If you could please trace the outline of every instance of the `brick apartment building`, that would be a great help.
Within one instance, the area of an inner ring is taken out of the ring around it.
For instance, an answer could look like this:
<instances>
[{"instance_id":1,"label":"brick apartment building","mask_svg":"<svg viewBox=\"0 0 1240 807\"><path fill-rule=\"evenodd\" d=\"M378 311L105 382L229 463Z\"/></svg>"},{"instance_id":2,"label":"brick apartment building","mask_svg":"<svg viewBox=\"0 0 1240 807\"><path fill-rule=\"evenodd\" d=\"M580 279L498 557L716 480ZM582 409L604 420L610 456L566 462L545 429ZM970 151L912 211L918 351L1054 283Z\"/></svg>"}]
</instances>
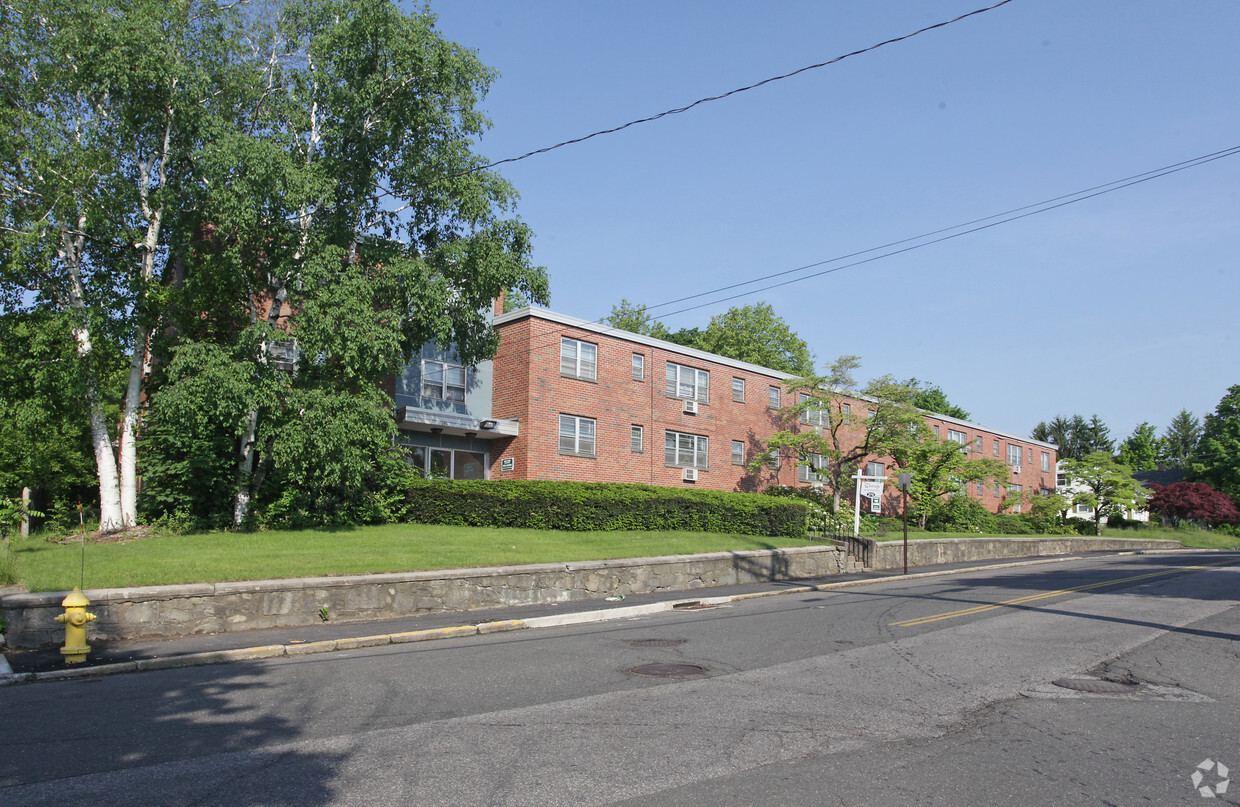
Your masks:
<instances>
[{"instance_id":1,"label":"brick apartment building","mask_svg":"<svg viewBox=\"0 0 1240 807\"><path fill-rule=\"evenodd\" d=\"M493 317L501 342L495 359L470 368L453 363L451 354L430 344L396 381L394 395L402 438L414 464L433 475L456 478L525 479L630 482L727 490L756 490L768 484L807 485L817 482L810 469L787 456L758 476L746 467L753 457L765 451L764 441L782 427L776 410L796 402L784 386L788 374L538 308L525 308ZM927 413L926 420L941 437L957 440L972 453L998 457L1010 465L1010 487L1039 493L1056 489L1055 446L948 417ZM1006 489L990 484L970 485L969 494L997 512ZM890 487L880 511L896 513L898 495ZM874 457L868 472L881 473L882 457ZM851 403L855 412L865 411L865 400Z\"/></svg>"}]
</instances>

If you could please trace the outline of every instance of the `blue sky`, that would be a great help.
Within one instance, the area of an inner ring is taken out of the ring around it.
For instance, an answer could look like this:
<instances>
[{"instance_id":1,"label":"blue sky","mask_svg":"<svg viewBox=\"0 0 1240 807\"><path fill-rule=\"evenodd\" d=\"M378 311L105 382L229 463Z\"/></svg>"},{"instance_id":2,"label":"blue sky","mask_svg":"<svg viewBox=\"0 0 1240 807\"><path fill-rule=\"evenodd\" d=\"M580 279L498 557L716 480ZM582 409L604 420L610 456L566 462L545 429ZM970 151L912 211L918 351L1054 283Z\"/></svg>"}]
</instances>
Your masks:
<instances>
[{"instance_id":1,"label":"blue sky","mask_svg":"<svg viewBox=\"0 0 1240 807\"><path fill-rule=\"evenodd\" d=\"M936 245L736 299L661 306L664 302L908 238L1240 145L1240 3L1230 0L1016 1L933 32L666 118L501 167L522 195L517 212L536 231L535 261L550 270L552 309L588 319L604 318L622 298L647 305L672 328L702 326L730 306L766 301L809 343L820 365L846 353L863 356L862 376L915 377L938 384L979 423L1022 434L1057 414L1098 414L1120 439L1145 420L1161 431L1181 407L1205 415L1240 377L1237 313L1240 296L1240 154ZM811 65L991 4L983 0L833 2L431 0L441 32L502 73L482 105L494 124L478 145L489 160L508 158Z\"/></svg>"}]
</instances>

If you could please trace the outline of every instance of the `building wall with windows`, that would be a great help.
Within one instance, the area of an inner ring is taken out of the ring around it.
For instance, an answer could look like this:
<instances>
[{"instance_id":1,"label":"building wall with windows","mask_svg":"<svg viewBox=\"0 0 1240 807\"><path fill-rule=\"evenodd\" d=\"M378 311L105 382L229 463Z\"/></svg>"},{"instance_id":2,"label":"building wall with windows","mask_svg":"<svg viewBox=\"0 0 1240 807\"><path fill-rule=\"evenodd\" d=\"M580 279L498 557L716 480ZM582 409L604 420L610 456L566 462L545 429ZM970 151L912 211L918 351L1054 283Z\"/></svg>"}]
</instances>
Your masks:
<instances>
[{"instance_id":1,"label":"building wall with windows","mask_svg":"<svg viewBox=\"0 0 1240 807\"><path fill-rule=\"evenodd\" d=\"M816 474L790 456L781 456L755 475L747 465L766 451L764 441L782 427L777 410L798 401L784 387L787 374L534 307L496 316L501 345L494 361L492 414L502 422L519 423L519 433L495 438L489 444L490 478L631 482L727 490L757 490L770 484L800 485L817 484ZM970 486L969 493L996 511L1009 488L1038 493L1055 490L1055 447L953 418L927 414L927 421L943 438L956 440L973 455L999 456L1011 469L1011 479L1000 485ZM890 486L880 511L898 513L898 495ZM860 399L851 405L860 429L867 403Z\"/></svg>"}]
</instances>

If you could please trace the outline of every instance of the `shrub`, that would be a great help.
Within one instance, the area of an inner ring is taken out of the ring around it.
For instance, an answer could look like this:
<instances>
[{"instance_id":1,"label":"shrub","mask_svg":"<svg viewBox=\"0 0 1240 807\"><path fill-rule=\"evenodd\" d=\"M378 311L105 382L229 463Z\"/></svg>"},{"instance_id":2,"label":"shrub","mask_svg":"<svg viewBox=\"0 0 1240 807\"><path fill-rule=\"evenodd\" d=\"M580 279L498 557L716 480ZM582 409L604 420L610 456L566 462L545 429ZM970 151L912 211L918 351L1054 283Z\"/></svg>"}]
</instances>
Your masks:
<instances>
[{"instance_id":1,"label":"shrub","mask_svg":"<svg viewBox=\"0 0 1240 807\"><path fill-rule=\"evenodd\" d=\"M633 484L511 480L502 481L438 480L412 480L407 487L403 520L419 523L582 531L604 530L689 531L804 538L807 533L807 505L784 498L708 490L684 490Z\"/></svg>"},{"instance_id":2,"label":"shrub","mask_svg":"<svg viewBox=\"0 0 1240 807\"><path fill-rule=\"evenodd\" d=\"M935 508L927 518L926 530L936 532L964 532L983 533L992 531L994 516L978 501L966 495L960 494L952 497L945 503Z\"/></svg>"},{"instance_id":3,"label":"shrub","mask_svg":"<svg viewBox=\"0 0 1240 807\"><path fill-rule=\"evenodd\" d=\"M1027 520L1016 514L997 514L992 516L992 531L999 535L1030 535L1035 534L1034 528Z\"/></svg>"}]
</instances>

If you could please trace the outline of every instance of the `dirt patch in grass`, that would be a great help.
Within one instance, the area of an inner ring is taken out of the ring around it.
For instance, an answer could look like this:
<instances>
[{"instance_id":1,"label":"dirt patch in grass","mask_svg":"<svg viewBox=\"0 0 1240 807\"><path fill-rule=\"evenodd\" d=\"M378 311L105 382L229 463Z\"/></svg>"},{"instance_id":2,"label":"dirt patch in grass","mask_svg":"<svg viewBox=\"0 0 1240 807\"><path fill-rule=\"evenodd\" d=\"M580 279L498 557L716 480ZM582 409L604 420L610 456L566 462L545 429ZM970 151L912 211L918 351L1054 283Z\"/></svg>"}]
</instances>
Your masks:
<instances>
[{"instance_id":1,"label":"dirt patch in grass","mask_svg":"<svg viewBox=\"0 0 1240 807\"><path fill-rule=\"evenodd\" d=\"M86 539L88 543L97 544L124 543L154 536L157 532L150 526L137 525L118 532L104 533L97 530L86 533ZM70 534L48 539L50 542L62 545L79 544L82 538L81 532L76 534Z\"/></svg>"}]
</instances>

